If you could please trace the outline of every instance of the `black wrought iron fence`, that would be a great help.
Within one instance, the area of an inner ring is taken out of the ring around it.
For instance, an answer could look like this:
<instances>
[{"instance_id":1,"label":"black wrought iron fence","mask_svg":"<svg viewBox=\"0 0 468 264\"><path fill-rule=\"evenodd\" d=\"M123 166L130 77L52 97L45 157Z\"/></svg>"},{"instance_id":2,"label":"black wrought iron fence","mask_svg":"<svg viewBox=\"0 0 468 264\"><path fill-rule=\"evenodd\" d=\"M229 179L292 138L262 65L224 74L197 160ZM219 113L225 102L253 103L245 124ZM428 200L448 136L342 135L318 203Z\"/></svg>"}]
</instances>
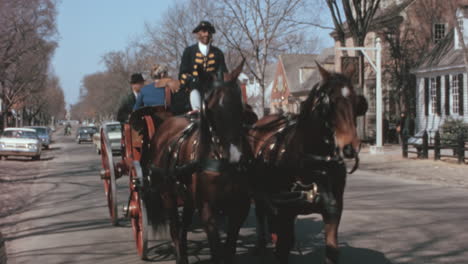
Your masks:
<instances>
[{"instance_id":1,"label":"black wrought iron fence","mask_svg":"<svg viewBox=\"0 0 468 264\"><path fill-rule=\"evenodd\" d=\"M408 154L416 154L418 158L425 159L429 159L429 151L434 151L434 160L439 160L443 157L452 158L456 158L459 164L464 163L466 158L465 152L468 151L468 141L463 133L459 133L457 137L453 139L445 139L442 141L439 131L434 132L434 137L429 140L429 134L425 130L421 137L416 137L420 139L419 141L408 142L409 136L403 136L402 153L403 157L408 158ZM444 152L443 150L449 150ZM451 153L453 154L446 154Z\"/></svg>"}]
</instances>

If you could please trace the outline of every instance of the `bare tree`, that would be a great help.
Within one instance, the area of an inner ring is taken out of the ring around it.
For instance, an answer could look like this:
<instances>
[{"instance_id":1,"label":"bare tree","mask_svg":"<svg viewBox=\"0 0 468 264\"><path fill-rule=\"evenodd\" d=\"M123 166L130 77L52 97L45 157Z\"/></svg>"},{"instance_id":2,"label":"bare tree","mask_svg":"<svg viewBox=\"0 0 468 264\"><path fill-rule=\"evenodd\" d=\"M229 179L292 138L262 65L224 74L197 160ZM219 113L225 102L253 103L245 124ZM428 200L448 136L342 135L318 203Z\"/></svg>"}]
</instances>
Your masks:
<instances>
[{"instance_id":1,"label":"bare tree","mask_svg":"<svg viewBox=\"0 0 468 264\"><path fill-rule=\"evenodd\" d=\"M366 37L370 29L375 14L379 7L381 0L342 0L341 9L336 0L325 0L328 6L335 26L335 30L338 39L343 47L347 46L345 39L346 34L350 34L353 40L354 46L360 47L364 46ZM360 87L363 91L364 83L364 55L359 52L360 64L360 73L359 71ZM343 21L341 11L343 11L347 22Z\"/></svg>"},{"instance_id":2,"label":"bare tree","mask_svg":"<svg viewBox=\"0 0 468 264\"><path fill-rule=\"evenodd\" d=\"M0 0L0 85L3 107L2 105L3 117L8 113L12 106L23 100L30 94L28 90L34 88L33 83L44 79L44 69L47 70L48 63L55 46L53 38L56 32L55 27L55 2L52 0ZM5 117L3 120L3 126L7 126Z\"/></svg>"},{"instance_id":3,"label":"bare tree","mask_svg":"<svg viewBox=\"0 0 468 264\"><path fill-rule=\"evenodd\" d=\"M307 19L313 17L318 17L318 9L316 9L316 13L310 12L306 15L305 10L310 11L307 7L307 2L302 0L280 0L276 1L264 0L221 0L216 6L217 12L213 12L212 16L229 48L237 51L242 57L246 59L246 65L250 72L259 83L262 91L262 107L265 112L265 71L267 64L273 61L279 54L293 50L295 45L291 40L297 40L296 45L302 43L306 40L305 35L299 33L302 32L314 22Z\"/></svg>"}]
</instances>

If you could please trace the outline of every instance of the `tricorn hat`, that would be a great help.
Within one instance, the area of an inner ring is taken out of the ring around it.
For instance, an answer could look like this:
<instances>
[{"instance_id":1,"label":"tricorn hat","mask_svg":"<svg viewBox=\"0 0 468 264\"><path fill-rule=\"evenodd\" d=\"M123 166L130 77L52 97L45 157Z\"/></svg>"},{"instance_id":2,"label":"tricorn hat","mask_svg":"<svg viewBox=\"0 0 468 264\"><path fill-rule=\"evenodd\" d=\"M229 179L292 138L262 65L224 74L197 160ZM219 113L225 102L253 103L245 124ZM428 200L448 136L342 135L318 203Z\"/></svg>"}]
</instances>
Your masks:
<instances>
[{"instance_id":1,"label":"tricorn hat","mask_svg":"<svg viewBox=\"0 0 468 264\"><path fill-rule=\"evenodd\" d=\"M203 29L205 29L209 32L213 34L217 32L216 31L214 27L210 22L206 21L201 21L193 31L192 33L196 33Z\"/></svg>"},{"instance_id":2,"label":"tricorn hat","mask_svg":"<svg viewBox=\"0 0 468 264\"><path fill-rule=\"evenodd\" d=\"M138 73L135 73L131 75L130 84L135 84L143 82L145 82L144 78L143 78L142 74Z\"/></svg>"}]
</instances>

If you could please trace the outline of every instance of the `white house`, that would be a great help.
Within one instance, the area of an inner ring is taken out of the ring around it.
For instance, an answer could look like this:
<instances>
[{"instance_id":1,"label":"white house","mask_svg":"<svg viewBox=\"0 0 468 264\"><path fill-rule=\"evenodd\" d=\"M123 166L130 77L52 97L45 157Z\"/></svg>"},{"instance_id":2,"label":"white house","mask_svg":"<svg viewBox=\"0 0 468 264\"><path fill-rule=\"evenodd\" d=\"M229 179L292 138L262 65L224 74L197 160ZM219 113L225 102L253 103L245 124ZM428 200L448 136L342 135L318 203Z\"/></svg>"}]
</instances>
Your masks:
<instances>
[{"instance_id":1,"label":"white house","mask_svg":"<svg viewBox=\"0 0 468 264\"><path fill-rule=\"evenodd\" d=\"M418 69L413 71L417 79L416 95L417 101L416 131L427 130L434 133L448 118L461 119L468 124L468 78L467 71L465 67L463 51L459 41L459 36L456 30L452 29L434 48L428 55ZM465 42L468 46L468 7L458 8L457 13L458 22L462 30Z\"/></svg>"}]
</instances>

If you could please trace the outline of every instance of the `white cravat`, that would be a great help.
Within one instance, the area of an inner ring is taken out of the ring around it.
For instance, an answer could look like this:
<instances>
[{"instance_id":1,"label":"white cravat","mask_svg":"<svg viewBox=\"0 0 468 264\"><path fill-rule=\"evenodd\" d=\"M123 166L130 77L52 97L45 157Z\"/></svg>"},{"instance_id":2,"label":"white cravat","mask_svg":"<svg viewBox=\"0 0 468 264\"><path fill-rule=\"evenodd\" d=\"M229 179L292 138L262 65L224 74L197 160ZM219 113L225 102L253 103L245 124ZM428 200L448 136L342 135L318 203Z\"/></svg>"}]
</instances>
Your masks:
<instances>
[{"instance_id":1,"label":"white cravat","mask_svg":"<svg viewBox=\"0 0 468 264\"><path fill-rule=\"evenodd\" d=\"M198 46L201 53L205 56L207 56L209 51L210 45L211 44L206 45L200 42L198 42Z\"/></svg>"},{"instance_id":2,"label":"white cravat","mask_svg":"<svg viewBox=\"0 0 468 264\"><path fill-rule=\"evenodd\" d=\"M135 96L135 99L138 98L139 93L138 93L134 91L132 91Z\"/></svg>"}]
</instances>

